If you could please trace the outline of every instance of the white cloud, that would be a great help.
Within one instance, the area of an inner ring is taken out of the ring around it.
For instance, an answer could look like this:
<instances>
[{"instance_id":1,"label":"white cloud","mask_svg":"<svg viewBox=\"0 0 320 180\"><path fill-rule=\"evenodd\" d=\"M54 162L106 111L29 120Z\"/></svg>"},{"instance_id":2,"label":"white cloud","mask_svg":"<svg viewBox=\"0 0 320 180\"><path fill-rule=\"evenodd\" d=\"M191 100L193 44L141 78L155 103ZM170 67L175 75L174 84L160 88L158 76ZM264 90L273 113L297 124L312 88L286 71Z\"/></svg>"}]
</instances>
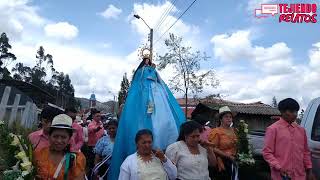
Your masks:
<instances>
[{"instance_id":1,"label":"white cloud","mask_svg":"<svg viewBox=\"0 0 320 180\"><path fill-rule=\"evenodd\" d=\"M41 44L45 48L46 52L53 55L54 64L56 69L70 75L73 84L75 88L75 95L81 97L88 97L92 91L96 93L98 100L104 101L111 98L111 94L107 92L110 91L116 94L120 87L120 83L123 75L126 71L130 77L134 68L136 68L140 62L138 58L138 51L134 50L129 54L125 54L117 56L110 56L103 54L97 53L97 51L85 49L75 45L70 44L66 44L61 41L56 41L46 37L40 32L34 33L33 28L28 27L22 30L27 30L27 36L22 36L25 37L12 43L13 47L12 51L16 54L18 61L23 63L29 66L33 66L35 62L35 57L36 51ZM39 31L44 28L47 36L68 39L76 37L78 29L69 23L64 23L48 24L49 20L39 27ZM113 44L109 43L100 43L98 48L111 48ZM17 26L23 22L18 21ZM32 33L32 38L27 38L31 35Z\"/></svg>"},{"instance_id":2,"label":"white cloud","mask_svg":"<svg viewBox=\"0 0 320 180\"><path fill-rule=\"evenodd\" d=\"M172 9L160 27L156 29L154 34L155 50L161 52L164 50L162 46L165 39L169 37L169 33L173 33L184 38L184 42L188 45L191 45L195 48L201 47L201 44L198 39L201 30L197 25L189 24L184 21L180 19L177 22L160 40L160 38L165 31L178 19L174 16L175 12L179 11L171 2L167 1L165 3L158 5L149 4L145 3L141 4L138 3L134 5L133 11L128 17L133 29L138 32L142 40L142 42L146 42L149 31L148 27L139 19L134 18L133 15L137 14L141 16L151 28L156 28L162 15L168 8L172 7Z\"/></svg>"},{"instance_id":3,"label":"white cloud","mask_svg":"<svg viewBox=\"0 0 320 180\"><path fill-rule=\"evenodd\" d=\"M254 45L252 39L253 32L250 29L245 31L241 30L230 34L225 34L215 35L212 39L214 53L216 58L220 60L226 64L217 72L221 77L221 86L215 91L228 95L227 98L232 100L248 102L249 101L260 101L270 103L273 96L277 96L278 100L288 97L293 97L300 101L303 108L305 108L307 104L312 98L320 96L320 92L317 87L320 80L320 42L313 44L313 48L309 52L309 61L304 64L295 64L293 60L292 49L288 47L286 43L282 42L277 42L269 47L265 47ZM247 71L241 70L224 71L225 66L233 66L238 60L243 60L250 63L253 67L247 67Z\"/></svg>"},{"instance_id":4,"label":"white cloud","mask_svg":"<svg viewBox=\"0 0 320 180\"><path fill-rule=\"evenodd\" d=\"M313 49L312 49L309 51L310 65L313 69L314 68L320 69L320 42L313 44Z\"/></svg>"},{"instance_id":5,"label":"white cloud","mask_svg":"<svg viewBox=\"0 0 320 180\"><path fill-rule=\"evenodd\" d=\"M252 50L252 48L251 43L249 38L250 34L250 33L249 29L245 31L238 31L230 35L226 34L216 35L211 39L211 41L214 45L214 53L215 57L220 59L224 61L231 61L238 60L242 58L250 58Z\"/></svg>"},{"instance_id":6,"label":"white cloud","mask_svg":"<svg viewBox=\"0 0 320 180\"><path fill-rule=\"evenodd\" d=\"M47 42L41 44L45 49L46 53L52 54L55 68L59 71L69 74L75 89L76 96L89 98L90 93L95 92L98 100L103 101L111 98L111 95L107 93L110 91L116 93L119 89L121 80L124 73L127 72L130 76L132 71L139 63L137 60L130 60L125 56L108 56L70 45L62 45L59 43L47 41ZM22 43L18 43L13 47L14 52L19 60L31 66L34 66L34 59L36 51L40 44L37 43L36 45L32 46Z\"/></svg>"},{"instance_id":7,"label":"white cloud","mask_svg":"<svg viewBox=\"0 0 320 180\"><path fill-rule=\"evenodd\" d=\"M293 63L292 51L285 42L277 42L268 47L259 46L254 44L253 40L258 37L256 29L250 29L246 30L242 30L231 33L222 34L212 37L211 41L213 48L215 58L221 60L225 65L216 69L216 73L220 81L220 85L216 90L206 86L202 96L215 93L220 93L230 100L245 102L261 101L267 103L271 103L272 97L276 96L278 100L288 97L293 97L300 101L304 108L313 97L320 96L320 91L311 91L317 82L319 73L314 72L306 77L308 73L309 67L307 66ZM136 4L134 7L134 13L141 15L150 26L154 27L155 23L152 19L161 14L163 9L165 9L171 4L167 2L159 7L147 4ZM199 44L191 37L197 35L198 31L193 31L193 27L197 28L196 26L190 25L182 21L179 26L174 28L173 32L186 37L187 42L191 42L194 48ZM139 20L131 17L132 13L129 18L133 28L139 33L142 39L145 38L149 31L145 24ZM235 68L234 69L233 63L240 60L248 61L253 67ZM161 75L166 82L172 77L172 69L168 68L160 72ZM318 52L316 46L313 51L309 53L314 56L314 52ZM177 97L182 94L176 93ZM174 7L173 12L177 10Z\"/></svg>"},{"instance_id":8,"label":"white cloud","mask_svg":"<svg viewBox=\"0 0 320 180\"><path fill-rule=\"evenodd\" d=\"M37 7L29 5L31 1L27 0L1 0L0 3L0 32L5 32L9 35L15 39L16 39L20 38L23 32L25 31L26 27L29 28L33 27L31 28L42 26L46 21L43 17L39 16L37 12Z\"/></svg>"},{"instance_id":9,"label":"white cloud","mask_svg":"<svg viewBox=\"0 0 320 180\"><path fill-rule=\"evenodd\" d=\"M216 69L221 85L218 89L206 88L204 94L221 93L228 99L243 102L262 101L266 103L271 103L272 96L276 96L279 100L286 97L292 97L298 99L304 107L313 97L320 96L318 84L320 80L319 61L320 43L315 43L309 53L309 59L307 64L294 64L292 50L285 42L277 42L267 47L254 45L253 38L256 34L251 29L213 36L211 40L216 58L225 62L223 66ZM129 54L114 56L101 54L96 51L83 48L79 45L63 44L46 37L36 30L42 30L49 21L37 14L37 8L29 5L29 0L1 0L0 5L0 31L7 31L9 36L26 34L12 44L13 50L19 60L30 66L34 65L35 54L40 45L44 46L45 50L53 56L56 69L69 74L76 91L76 96L87 97L94 91L99 101L104 101L113 97L107 91L117 92L120 87L120 83L123 73L127 72L130 76L132 71L141 62L137 57L138 51L134 50ZM157 6L148 4L135 4L129 19L131 26L138 34L143 42L147 39L148 29L141 21L131 17L135 13L141 15L151 27L155 26L157 21L166 8L170 6L170 1ZM199 27L181 20L169 31L185 37L186 44L190 44L197 49L203 44L197 39L201 31ZM179 10L175 6L161 29L155 35L155 41L177 18L172 15ZM234 67L233 63L239 60L247 60L253 67ZM172 69L169 68L159 73L167 83ZM112 48L111 44L102 42L101 47ZM77 36L78 32L73 34L73 38Z\"/></svg>"},{"instance_id":10,"label":"white cloud","mask_svg":"<svg viewBox=\"0 0 320 180\"><path fill-rule=\"evenodd\" d=\"M79 31L77 27L67 22L57 22L59 23L49 24L44 27L45 33L48 37L52 37L62 39L70 40L75 38L76 37L77 37Z\"/></svg>"},{"instance_id":11,"label":"white cloud","mask_svg":"<svg viewBox=\"0 0 320 180\"><path fill-rule=\"evenodd\" d=\"M280 75L266 75L254 72L254 68L246 71L240 70L225 70L225 66L217 69L217 73L219 76L221 85L216 89L209 89L211 88L205 90L207 94L220 93L225 96L229 100L241 102L253 102L260 101L271 104L273 95L279 100L289 97L296 98L304 109L310 101L312 99L320 96L320 92L317 87L320 80L320 74L318 73L310 72L309 67L301 65L299 68L294 68L294 72L290 74ZM226 66L232 66L231 64Z\"/></svg>"},{"instance_id":12,"label":"white cloud","mask_svg":"<svg viewBox=\"0 0 320 180\"><path fill-rule=\"evenodd\" d=\"M151 28L153 28L156 26L157 22L160 18L164 11L173 5L168 1L165 2L165 3L158 6L156 5L145 3L141 4L137 3L134 4L133 11L128 17L132 26L140 35L144 36L149 33L149 30L143 22L139 19L134 18L133 15L136 14L140 15ZM175 12L177 10L174 6L171 12L171 13ZM170 19L171 14L166 18Z\"/></svg>"},{"instance_id":13,"label":"white cloud","mask_svg":"<svg viewBox=\"0 0 320 180\"><path fill-rule=\"evenodd\" d=\"M252 52L253 53L254 63L258 66L263 68L263 71L269 74L277 75L282 74L287 74L293 72L293 67L291 55L291 50L285 43L281 42L282 43L278 43L274 44L270 47L265 48L263 47L255 47Z\"/></svg>"},{"instance_id":14,"label":"white cloud","mask_svg":"<svg viewBox=\"0 0 320 180\"><path fill-rule=\"evenodd\" d=\"M250 62L262 71L268 74L278 75L291 73L293 71L293 67L291 54L291 50L286 44L282 42L273 44L271 47L254 46L252 43L253 30L240 30L230 34L224 34L216 35L210 40L213 44L213 49L215 58L219 59L224 62L230 62L234 61L245 60Z\"/></svg>"},{"instance_id":15,"label":"white cloud","mask_svg":"<svg viewBox=\"0 0 320 180\"><path fill-rule=\"evenodd\" d=\"M99 14L101 15L101 16L107 19L114 19L118 18L121 13L122 13L122 9L118 8L111 4L112 5L109 5L107 9Z\"/></svg>"},{"instance_id":16,"label":"white cloud","mask_svg":"<svg viewBox=\"0 0 320 180\"><path fill-rule=\"evenodd\" d=\"M246 102L255 101L259 98L259 93L258 89L254 88L256 80L260 77L259 74L258 74L244 70L235 68L232 67L234 66L227 65L220 68L218 68L216 74L220 81L220 86L216 89L212 90L212 88L206 88L205 91L207 94L220 93L230 100Z\"/></svg>"},{"instance_id":17,"label":"white cloud","mask_svg":"<svg viewBox=\"0 0 320 180\"><path fill-rule=\"evenodd\" d=\"M166 51L166 47L164 45L164 40L168 38L169 33L173 33L178 36L183 38L183 44L186 46L191 46L197 50L202 50L204 43L200 43L200 36L201 28L193 24L188 23L181 19L179 19L173 27L160 39L161 35L178 19L174 15L180 10L175 7L170 1L165 1L165 3L156 5L152 4L144 3L138 3L134 4L133 12L129 15L127 19L134 31L138 33L140 37L141 44L147 44L149 29L144 23L141 19L137 19L132 16L136 14L142 17L148 25L152 28L157 27L154 36L154 53L159 55L163 55ZM169 79L173 78L174 69L172 66L168 66L167 68L159 72L160 75L165 82L169 85ZM163 13L170 8L171 10L159 28L158 24L160 19ZM136 61L137 50L129 56L134 56ZM174 92L177 97L180 97L184 94Z\"/></svg>"},{"instance_id":18,"label":"white cloud","mask_svg":"<svg viewBox=\"0 0 320 180\"><path fill-rule=\"evenodd\" d=\"M69 74L75 89L76 96L89 98L88 97L92 92L96 93L98 100L105 101L109 99L113 99L112 95L108 91L116 93L120 87L120 83L123 73L127 72L131 73L132 69L140 62L129 61L125 55L117 57L100 54L93 50L84 49L74 45L68 44L48 38L42 34L43 29L45 29L46 35L52 37L67 39L75 38L78 34L78 30L75 26L68 23L64 23L48 24L50 20L45 20L41 17L37 15L38 19L43 19L43 24L33 24L25 19L15 18L19 14L24 14L18 10L33 8L24 3L26 1L18 1L22 4L4 4L7 6L13 6L16 11L9 16L0 16L0 22L5 22L11 26L5 27L8 31L6 31L10 39L16 35L22 35L21 38L11 41L12 51L17 57L17 62L21 62L31 67L35 65L35 54L40 45L44 47L46 52L52 54L55 68L59 71ZM103 43L102 47L106 48L111 47L111 44ZM3 1L0 2L0 7L4 7L2 3ZM0 30L3 30L4 26L0 26ZM13 22L6 22L7 19L11 20ZM4 11L0 11L0 14L4 14ZM23 32L17 34L18 30ZM6 8L8 13L10 8ZM13 63L9 69L15 64ZM24 5L22 9L20 7Z\"/></svg>"}]
</instances>

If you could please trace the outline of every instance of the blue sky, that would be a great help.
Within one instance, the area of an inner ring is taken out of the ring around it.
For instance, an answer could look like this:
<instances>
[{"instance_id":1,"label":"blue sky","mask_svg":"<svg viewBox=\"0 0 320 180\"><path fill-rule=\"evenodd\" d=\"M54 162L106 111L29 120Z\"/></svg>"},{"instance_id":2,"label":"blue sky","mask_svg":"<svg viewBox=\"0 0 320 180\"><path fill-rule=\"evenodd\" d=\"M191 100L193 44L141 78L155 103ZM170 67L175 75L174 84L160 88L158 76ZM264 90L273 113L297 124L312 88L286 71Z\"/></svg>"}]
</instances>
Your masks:
<instances>
[{"instance_id":1,"label":"blue sky","mask_svg":"<svg viewBox=\"0 0 320 180\"><path fill-rule=\"evenodd\" d=\"M49 1L33 0L30 4L39 7L39 13L40 15L53 21L66 21L76 26L79 30L79 35L75 41L87 48L92 48L92 44L96 42L108 42L113 44L115 48L109 53L128 53L137 47L139 39L129 26L128 16L132 13L134 3L154 3L158 6L166 2L164 0L134 1L99 0L85 1L70 0L66 1L62 0ZM255 42L259 45L269 46L279 41L286 42L290 47L294 48L297 55L305 58L305 52L309 49L311 44L316 42L316 37L320 37L317 31L319 24L301 24L297 25L289 23L278 23L277 18L271 18L262 20L258 20L253 17L253 11L248 11L248 1L239 1L237 0L216 2L212 1L198 0L182 19L186 22L198 26L201 30L201 37L205 42L207 52L212 53L209 39L216 34L221 34L227 32L231 32L238 29L246 29L251 27L258 28L261 32L260 37ZM111 4L123 11L116 19L107 20L97 14L103 11ZM180 11L184 10L186 6L194 0L187 0L183 1L179 0L175 2ZM161 28L168 28L168 23L167 25ZM158 19L153 20L158 22ZM116 34L124 34L122 35L115 35Z\"/></svg>"},{"instance_id":2,"label":"blue sky","mask_svg":"<svg viewBox=\"0 0 320 180\"><path fill-rule=\"evenodd\" d=\"M208 62L202 63L204 69L214 68L221 83L219 87L215 89L206 86L202 96L213 93L222 93L230 100L246 102L262 101L269 104L273 95L280 99L286 97L292 97L297 99L305 106L311 99L320 95L319 85L320 75L320 22L313 24L278 23L278 16L261 19L254 18L254 9L259 7L261 3L279 3L279 1L269 0L238 0L220 1L198 0L170 31L184 38L187 45L191 45L195 50L205 51L211 58ZM75 86L77 96L88 97L92 91L97 94L97 98L103 101L113 97L108 91L117 93L123 72L130 73L139 63L136 50L146 41L148 31L143 22L132 18L132 14L137 13L141 16L152 26L156 25L161 15L174 1L156 0L128 0L124 1L114 0L93 0L89 1L79 0L0 0L0 23L5 25L0 27L0 31L5 31L13 41L13 49L19 60L27 64L33 64L34 53L39 45L43 45L47 52L52 54L58 70L69 73ZM155 30L155 41L168 28L193 0L175 0L176 4L161 27ZM162 39L155 49L157 54L163 54L165 50ZM165 80L171 79L172 71L168 69L160 72ZM313 3L318 1L304 0L303 3ZM281 1L282 2L299 3L303 1Z\"/></svg>"}]
</instances>

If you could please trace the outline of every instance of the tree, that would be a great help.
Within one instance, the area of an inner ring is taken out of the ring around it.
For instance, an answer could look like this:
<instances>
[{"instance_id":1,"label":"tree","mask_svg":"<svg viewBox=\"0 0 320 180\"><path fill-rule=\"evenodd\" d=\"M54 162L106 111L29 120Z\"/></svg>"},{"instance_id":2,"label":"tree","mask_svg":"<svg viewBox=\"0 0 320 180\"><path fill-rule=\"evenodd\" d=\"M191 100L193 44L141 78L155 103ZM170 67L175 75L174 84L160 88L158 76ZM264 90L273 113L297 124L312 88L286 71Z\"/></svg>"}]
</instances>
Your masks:
<instances>
[{"instance_id":1,"label":"tree","mask_svg":"<svg viewBox=\"0 0 320 180\"><path fill-rule=\"evenodd\" d=\"M50 66L52 72L53 70L54 72L53 63L53 59L52 55L48 54L45 54L45 51L43 47L41 46L40 46L37 52L36 57L37 59L36 64L32 69L31 76L31 80L32 84L36 85L43 88L47 85L46 84L45 79L47 75L46 70L47 70L47 66ZM45 68L43 64L44 64L46 61L47 65L46 67Z\"/></svg>"},{"instance_id":2,"label":"tree","mask_svg":"<svg viewBox=\"0 0 320 180\"><path fill-rule=\"evenodd\" d=\"M15 65L16 66L12 68L12 72L16 72L13 76L14 79L24 81L32 84L42 88L48 90L46 79L47 75L47 66L49 66L51 71L54 76L56 72L53 66L53 59L52 55L48 54L45 54L45 49L41 46L40 46L37 52L36 57L37 61L35 66L31 68L31 67L26 66L22 63L20 62ZM46 63L46 68L44 65L45 61ZM51 81L50 79L49 84Z\"/></svg>"},{"instance_id":3,"label":"tree","mask_svg":"<svg viewBox=\"0 0 320 180\"><path fill-rule=\"evenodd\" d=\"M129 84L133 84L132 83L134 76L136 70L134 69L133 68L132 73L130 79L130 80Z\"/></svg>"},{"instance_id":4,"label":"tree","mask_svg":"<svg viewBox=\"0 0 320 180\"><path fill-rule=\"evenodd\" d=\"M7 70L7 66L11 63L16 60L16 56L13 53L9 52L9 49L13 48L12 47L9 43L9 39L6 34L7 33L2 33L0 37L0 74L1 72L4 78L8 78L10 77L10 73L8 69Z\"/></svg>"},{"instance_id":5,"label":"tree","mask_svg":"<svg viewBox=\"0 0 320 180\"><path fill-rule=\"evenodd\" d=\"M121 82L121 88L118 94L118 102L119 106L122 104L124 104L126 100L130 86L130 85L129 81L127 77L127 73L126 72L123 76L123 80Z\"/></svg>"},{"instance_id":6,"label":"tree","mask_svg":"<svg viewBox=\"0 0 320 180\"><path fill-rule=\"evenodd\" d=\"M277 108L278 106L277 100L275 96L272 98L272 107Z\"/></svg>"},{"instance_id":7,"label":"tree","mask_svg":"<svg viewBox=\"0 0 320 180\"><path fill-rule=\"evenodd\" d=\"M205 97L207 98L204 99L222 99L223 97L223 95L219 93L217 94L211 94Z\"/></svg>"},{"instance_id":8,"label":"tree","mask_svg":"<svg viewBox=\"0 0 320 180\"><path fill-rule=\"evenodd\" d=\"M51 69L53 69L53 59L52 55L48 54L45 54L45 51L43 47L41 46L40 46L37 52L36 58L38 59L36 66L37 67L39 67L41 69L44 62L47 62L47 65L50 65Z\"/></svg>"},{"instance_id":9,"label":"tree","mask_svg":"<svg viewBox=\"0 0 320 180\"><path fill-rule=\"evenodd\" d=\"M206 54L199 51L192 51L192 48L183 46L182 39L181 37L178 37L173 34L170 34L168 39L165 40L165 44L167 48L168 52L158 58L159 64L158 66L159 70L165 69L168 65L172 65L175 71L173 76L170 80L169 86L175 91L184 93L185 101L186 116L187 116L188 104L188 97L190 92L194 94L202 93L204 85L213 87L217 87L219 85L219 81L217 79L213 70L209 70L205 72L200 71L200 62L210 59Z\"/></svg>"},{"instance_id":10,"label":"tree","mask_svg":"<svg viewBox=\"0 0 320 180\"><path fill-rule=\"evenodd\" d=\"M75 91L70 78L68 74L64 74L63 72L59 72L55 70L53 63L53 56L49 54L46 54L44 49L41 45L37 52L36 57L36 65L32 68L24 65L23 63L17 63L11 71L16 73L13 76L14 79L30 83L39 87L47 91L56 98L56 105L64 107L68 105L77 108L80 106L80 103L75 99L74 94ZM48 70L51 71L51 78L47 75Z\"/></svg>"},{"instance_id":11,"label":"tree","mask_svg":"<svg viewBox=\"0 0 320 180\"><path fill-rule=\"evenodd\" d=\"M15 67L12 68L12 72L15 72L14 76L13 74L13 79L23 81L30 83L31 81L31 68L27 66L24 66L24 64L20 62L16 64Z\"/></svg>"},{"instance_id":12,"label":"tree","mask_svg":"<svg viewBox=\"0 0 320 180\"><path fill-rule=\"evenodd\" d=\"M75 99L74 94L75 91L70 78L68 74L65 75L63 72L59 72L61 73L55 72L57 73L59 73L53 76L55 80L50 81L53 82L54 82L55 88L56 104L60 104L62 106L68 106L78 108L80 105L80 103Z\"/></svg>"}]
</instances>

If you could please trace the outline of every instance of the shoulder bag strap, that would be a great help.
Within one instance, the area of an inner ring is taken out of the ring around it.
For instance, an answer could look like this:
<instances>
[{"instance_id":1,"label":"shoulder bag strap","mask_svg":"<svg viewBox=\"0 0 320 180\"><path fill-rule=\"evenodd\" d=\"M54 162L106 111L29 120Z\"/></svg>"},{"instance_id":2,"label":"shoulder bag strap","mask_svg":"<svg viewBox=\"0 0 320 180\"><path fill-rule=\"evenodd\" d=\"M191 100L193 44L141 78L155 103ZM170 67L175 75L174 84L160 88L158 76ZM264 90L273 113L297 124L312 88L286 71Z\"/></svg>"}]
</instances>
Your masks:
<instances>
[{"instance_id":1,"label":"shoulder bag strap","mask_svg":"<svg viewBox=\"0 0 320 180\"><path fill-rule=\"evenodd\" d=\"M54 174L53 179L57 179L57 178L59 174L66 159L66 154L61 160Z\"/></svg>"},{"instance_id":2,"label":"shoulder bag strap","mask_svg":"<svg viewBox=\"0 0 320 180\"><path fill-rule=\"evenodd\" d=\"M64 175L64 180L68 180L68 174L70 167L71 153L67 152L69 153L66 153L65 158L66 156L66 161Z\"/></svg>"}]
</instances>

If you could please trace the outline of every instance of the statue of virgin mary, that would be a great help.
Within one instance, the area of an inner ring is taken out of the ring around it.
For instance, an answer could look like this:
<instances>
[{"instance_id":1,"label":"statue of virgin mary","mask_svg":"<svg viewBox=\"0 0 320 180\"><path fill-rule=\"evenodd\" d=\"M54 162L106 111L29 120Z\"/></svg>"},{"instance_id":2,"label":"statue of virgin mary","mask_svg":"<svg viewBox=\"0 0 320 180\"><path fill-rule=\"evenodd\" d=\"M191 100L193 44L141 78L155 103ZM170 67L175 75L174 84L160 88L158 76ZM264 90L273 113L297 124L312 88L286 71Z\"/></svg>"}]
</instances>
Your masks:
<instances>
[{"instance_id":1,"label":"statue of virgin mary","mask_svg":"<svg viewBox=\"0 0 320 180\"><path fill-rule=\"evenodd\" d=\"M177 140L180 126L186 119L182 110L172 93L156 71L155 66L151 61L149 55L143 55L142 61L136 70L130 87L126 101L121 114L113 151L111 167L109 173L108 179L117 180L120 170L120 166L127 156L136 152L135 136L138 131L142 129L148 129L152 131L154 136L153 143L153 148L165 150L167 146L173 143Z\"/></svg>"}]
</instances>

